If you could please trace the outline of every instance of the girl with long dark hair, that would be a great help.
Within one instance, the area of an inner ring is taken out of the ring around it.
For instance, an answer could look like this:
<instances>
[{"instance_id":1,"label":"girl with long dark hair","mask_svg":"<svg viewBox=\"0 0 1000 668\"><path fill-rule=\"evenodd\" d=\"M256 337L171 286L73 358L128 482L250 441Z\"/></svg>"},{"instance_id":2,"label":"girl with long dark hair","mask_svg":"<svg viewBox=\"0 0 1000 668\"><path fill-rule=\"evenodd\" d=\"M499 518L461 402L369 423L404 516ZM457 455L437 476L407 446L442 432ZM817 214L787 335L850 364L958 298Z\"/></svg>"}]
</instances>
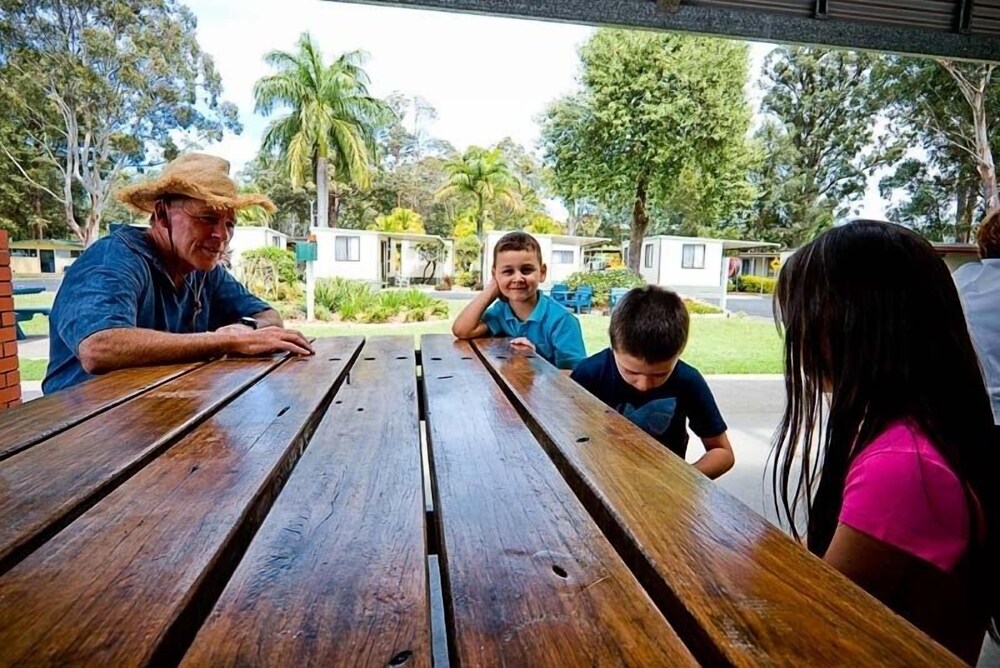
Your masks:
<instances>
[{"instance_id":1,"label":"girl with long dark hair","mask_svg":"<svg viewBox=\"0 0 1000 668\"><path fill-rule=\"evenodd\" d=\"M775 502L797 538L801 537L795 518L806 515L808 548L969 663L976 663L987 627L995 638L1000 602L998 567L1000 563L1000 477L991 406L954 283L944 263L921 236L894 224L860 220L828 231L797 251L782 268L775 293L775 317L784 332L784 364L787 404L775 438L774 475Z\"/></svg>"}]
</instances>

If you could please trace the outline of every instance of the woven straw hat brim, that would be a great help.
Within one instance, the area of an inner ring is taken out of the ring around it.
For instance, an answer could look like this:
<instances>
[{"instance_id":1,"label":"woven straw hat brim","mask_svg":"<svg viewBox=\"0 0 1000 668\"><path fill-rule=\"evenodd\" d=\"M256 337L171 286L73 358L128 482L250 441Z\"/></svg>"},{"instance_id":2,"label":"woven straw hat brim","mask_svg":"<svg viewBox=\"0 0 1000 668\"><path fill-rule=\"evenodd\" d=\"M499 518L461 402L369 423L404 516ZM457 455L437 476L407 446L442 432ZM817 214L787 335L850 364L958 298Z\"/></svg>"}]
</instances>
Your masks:
<instances>
[{"instance_id":1,"label":"woven straw hat brim","mask_svg":"<svg viewBox=\"0 0 1000 668\"><path fill-rule=\"evenodd\" d=\"M258 206L273 214L278 209L269 198L262 194L238 194L234 196L228 196L212 192L188 178L181 176L168 176L146 183L138 184L124 188L117 193L117 199L140 212L150 213L154 211L156 200L166 195L182 195L203 201L213 208L224 208L237 210L255 206Z\"/></svg>"}]
</instances>

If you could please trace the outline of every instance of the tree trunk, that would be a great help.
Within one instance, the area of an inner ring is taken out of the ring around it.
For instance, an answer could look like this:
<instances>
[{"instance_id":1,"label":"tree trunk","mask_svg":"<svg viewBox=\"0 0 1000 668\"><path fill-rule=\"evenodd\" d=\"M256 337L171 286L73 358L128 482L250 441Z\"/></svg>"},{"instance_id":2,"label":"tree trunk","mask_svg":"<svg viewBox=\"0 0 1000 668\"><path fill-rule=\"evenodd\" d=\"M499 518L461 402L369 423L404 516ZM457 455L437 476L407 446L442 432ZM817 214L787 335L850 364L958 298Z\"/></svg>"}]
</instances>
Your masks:
<instances>
[{"instance_id":1,"label":"tree trunk","mask_svg":"<svg viewBox=\"0 0 1000 668\"><path fill-rule=\"evenodd\" d=\"M948 72L955 81L971 109L974 127L974 152L987 210L992 211L1000 206L1000 194L997 183L995 164L989 139L988 118L985 106L985 100L993 72L996 66L992 64L984 64L977 68L978 80L972 81L958 68L952 62L945 60L938 60L939 64Z\"/></svg>"},{"instance_id":2,"label":"tree trunk","mask_svg":"<svg viewBox=\"0 0 1000 668\"><path fill-rule=\"evenodd\" d=\"M317 199L316 213L317 217L315 224L317 228L325 228L329 226L329 184L327 172L327 162L325 156L318 156L316 164L316 177Z\"/></svg>"},{"instance_id":3,"label":"tree trunk","mask_svg":"<svg viewBox=\"0 0 1000 668\"><path fill-rule=\"evenodd\" d=\"M579 206L577 201L573 201L572 205L572 209L569 213L567 224L567 234L570 236L576 236L579 219Z\"/></svg>"},{"instance_id":4,"label":"tree trunk","mask_svg":"<svg viewBox=\"0 0 1000 668\"><path fill-rule=\"evenodd\" d=\"M648 185L646 175L641 175L638 180L633 210L631 227L628 266L634 273L639 274L643 251L642 247L644 238L649 225L649 219L646 206Z\"/></svg>"},{"instance_id":5,"label":"tree trunk","mask_svg":"<svg viewBox=\"0 0 1000 668\"><path fill-rule=\"evenodd\" d=\"M966 243L963 233L963 224L965 215L967 190L965 184L959 181L958 187L954 228L954 235L955 243Z\"/></svg>"},{"instance_id":6,"label":"tree trunk","mask_svg":"<svg viewBox=\"0 0 1000 668\"><path fill-rule=\"evenodd\" d=\"M477 215L476 219L477 233L477 237L480 243L480 260L479 264L480 274L480 283L485 285L487 281L486 276L486 269L485 264L487 247L485 236L485 208L483 196L477 192Z\"/></svg>"}]
</instances>

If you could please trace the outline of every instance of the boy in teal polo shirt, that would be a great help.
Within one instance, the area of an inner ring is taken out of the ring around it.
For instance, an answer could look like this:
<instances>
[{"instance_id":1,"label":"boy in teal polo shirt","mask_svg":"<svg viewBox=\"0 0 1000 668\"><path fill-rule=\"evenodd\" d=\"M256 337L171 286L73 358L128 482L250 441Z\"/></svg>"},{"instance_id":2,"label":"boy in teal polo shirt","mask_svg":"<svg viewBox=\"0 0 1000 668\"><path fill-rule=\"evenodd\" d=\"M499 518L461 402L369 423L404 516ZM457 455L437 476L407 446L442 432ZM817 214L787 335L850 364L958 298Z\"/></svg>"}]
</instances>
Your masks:
<instances>
[{"instance_id":1,"label":"boy in teal polo shirt","mask_svg":"<svg viewBox=\"0 0 1000 668\"><path fill-rule=\"evenodd\" d=\"M492 278L481 293L464 308L453 325L453 334L460 339L471 339L489 335L513 337L511 345L534 351L560 369L573 369L586 355L579 321L564 307L538 291L539 284L545 280L547 269L542 261L540 244L530 235L523 232L512 232L503 236L494 248Z\"/></svg>"}]
</instances>

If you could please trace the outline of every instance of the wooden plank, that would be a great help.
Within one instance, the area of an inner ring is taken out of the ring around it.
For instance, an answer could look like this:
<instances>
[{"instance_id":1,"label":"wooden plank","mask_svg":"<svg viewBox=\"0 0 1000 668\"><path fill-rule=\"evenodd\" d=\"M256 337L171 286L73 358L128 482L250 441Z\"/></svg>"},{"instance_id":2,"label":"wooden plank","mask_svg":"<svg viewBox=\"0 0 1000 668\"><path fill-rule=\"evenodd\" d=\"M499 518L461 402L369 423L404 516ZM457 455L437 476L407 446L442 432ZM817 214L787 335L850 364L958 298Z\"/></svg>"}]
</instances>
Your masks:
<instances>
[{"instance_id":1,"label":"wooden plank","mask_svg":"<svg viewBox=\"0 0 1000 668\"><path fill-rule=\"evenodd\" d=\"M0 432L3 436L3 441L0 445L0 461L22 450L38 443L149 390L198 368L202 363L188 364L137 368L118 371L103 375L68 389L39 398L14 409L0 412Z\"/></svg>"},{"instance_id":2,"label":"wooden plank","mask_svg":"<svg viewBox=\"0 0 1000 668\"><path fill-rule=\"evenodd\" d=\"M220 360L163 384L53 437L0 463L0 516L10 519L0 525L0 574L133 474L172 443L281 362L282 358Z\"/></svg>"},{"instance_id":3,"label":"wooden plank","mask_svg":"<svg viewBox=\"0 0 1000 668\"><path fill-rule=\"evenodd\" d=\"M788 537L536 355L515 354L503 341L481 341L475 344L557 466L702 663L739 665L828 665L834 656L847 665L911 666L916 665L961 665L953 655Z\"/></svg>"},{"instance_id":4,"label":"wooden plank","mask_svg":"<svg viewBox=\"0 0 1000 668\"><path fill-rule=\"evenodd\" d=\"M423 336L421 343L430 455L433 470L447 616L450 623L452 660L462 665L568 666L585 665L673 666L694 665L694 659L583 508L466 341L458 343L447 336Z\"/></svg>"},{"instance_id":5,"label":"wooden plank","mask_svg":"<svg viewBox=\"0 0 1000 668\"><path fill-rule=\"evenodd\" d=\"M316 356L290 360L265 377L177 443L0 578L0 665L15 664L130 666L176 663L223 587L306 442L360 344L359 338L322 340L314 344ZM171 398L159 403L165 410Z\"/></svg>"},{"instance_id":6,"label":"wooden plank","mask_svg":"<svg viewBox=\"0 0 1000 668\"><path fill-rule=\"evenodd\" d=\"M341 388L213 612L184 659L182 666L304 665L431 666L421 456L415 356L412 336L369 338L351 372L351 383Z\"/></svg>"}]
</instances>

